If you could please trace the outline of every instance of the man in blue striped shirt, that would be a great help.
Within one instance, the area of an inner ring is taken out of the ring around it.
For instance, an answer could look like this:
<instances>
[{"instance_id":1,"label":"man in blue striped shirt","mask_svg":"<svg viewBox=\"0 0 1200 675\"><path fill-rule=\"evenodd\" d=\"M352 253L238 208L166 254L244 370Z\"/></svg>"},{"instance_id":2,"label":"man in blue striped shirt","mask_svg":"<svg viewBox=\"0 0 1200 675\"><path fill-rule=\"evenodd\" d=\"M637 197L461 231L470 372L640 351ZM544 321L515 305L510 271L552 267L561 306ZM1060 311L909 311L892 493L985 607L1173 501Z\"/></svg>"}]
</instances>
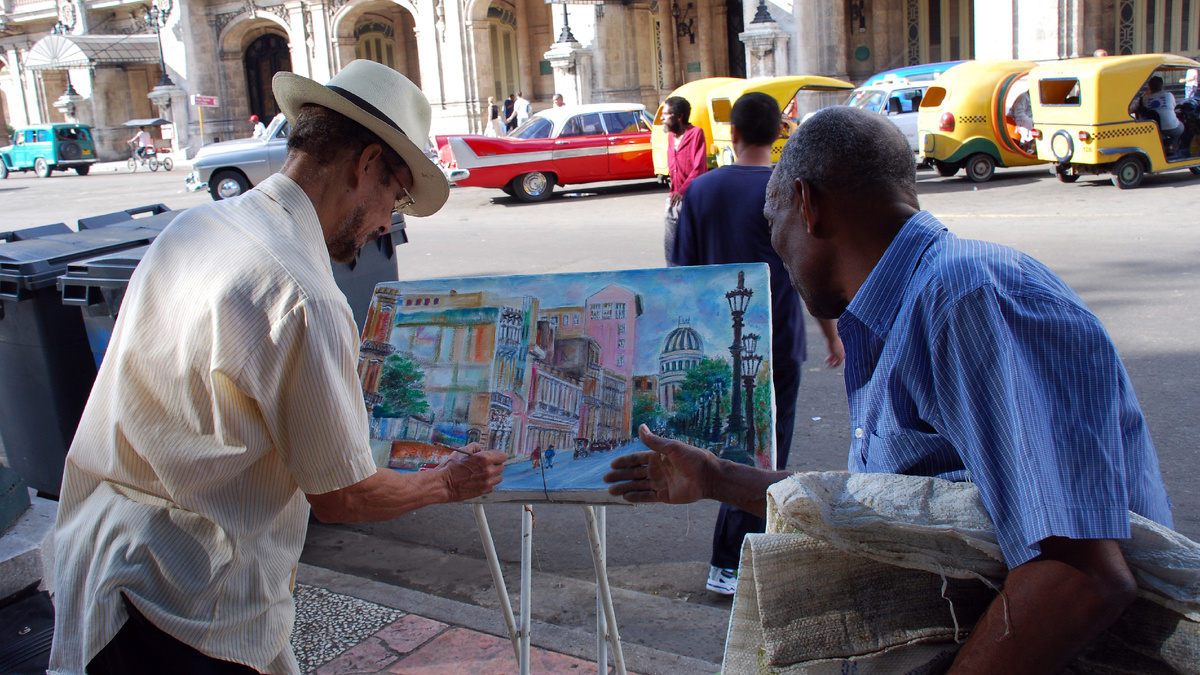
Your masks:
<instances>
[{"instance_id":1,"label":"man in blue striped shirt","mask_svg":"<svg viewBox=\"0 0 1200 675\"><path fill-rule=\"evenodd\" d=\"M1136 584L1116 541L1130 537L1129 510L1171 527L1171 512L1154 447L1127 375L1105 330L1076 294L1039 262L1007 247L958 239L918 205L912 157L903 136L884 118L842 106L823 110L806 122L790 140L768 186L766 213L772 226L772 241L813 316L836 319L846 353L845 375L852 428L849 470L933 476L977 483L1010 570L1002 595L993 603L959 653L951 673L1058 673L1135 599ZM607 480L621 483L610 489L632 501L690 502L707 496L749 511L765 512L765 488L788 475L728 464L707 453L642 432L651 452L616 460Z\"/></svg>"}]
</instances>

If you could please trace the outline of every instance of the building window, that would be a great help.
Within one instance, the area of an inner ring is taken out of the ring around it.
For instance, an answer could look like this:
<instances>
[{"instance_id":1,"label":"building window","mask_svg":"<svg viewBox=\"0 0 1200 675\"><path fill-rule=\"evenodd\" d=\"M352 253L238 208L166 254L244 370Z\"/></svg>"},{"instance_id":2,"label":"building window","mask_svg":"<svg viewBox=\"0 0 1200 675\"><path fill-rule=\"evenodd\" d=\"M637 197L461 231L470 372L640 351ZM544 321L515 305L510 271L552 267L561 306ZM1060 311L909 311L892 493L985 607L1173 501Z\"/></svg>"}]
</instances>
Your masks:
<instances>
[{"instance_id":1,"label":"building window","mask_svg":"<svg viewBox=\"0 0 1200 675\"><path fill-rule=\"evenodd\" d=\"M618 355L616 360L616 364L619 368L625 365L625 355L621 354L623 355Z\"/></svg>"},{"instance_id":2,"label":"building window","mask_svg":"<svg viewBox=\"0 0 1200 675\"><path fill-rule=\"evenodd\" d=\"M624 323L620 323L622 324L618 324L618 334L623 336L626 332L626 324Z\"/></svg>"},{"instance_id":3,"label":"building window","mask_svg":"<svg viewBox=\"0 0 1200 675\"><path fill-rule=\"evenodd\" d=\"M607 302L603 304L603 319L607 320L613 318L613 303Z\"/></svg>"},{"instance_id":4,"label":"building window","mask_svg":"<svg viewBox=\"0 0 1200 675\"><path fill-rule=\"evenodd\" d=\"M601 316L601 307L598 303L590 306L591 316L591 320L600 320Z\"/></svg>"},{"instance_id":5,"label":"building window","mask_svg":"<svg viewBox=\"0 0 1200 675\"><path fill-rule=\"evenodd\" d=\"M573 324L574 325L578 326L580 323L580 316L578 313L572 314Z\"/></svg>"},{"instance_id":6,"label":"building window","mask_svg":"<svg viewBox=\"0 0 1200 675\"><path fill-rule=\"evenodd\" d=\"M620 302L622 303L615 303L615 318L620 319L625 319L626 303Z\"/></svg>"},{"instance_id":7,"label":"building window","mask_svg":"<svg viewBox=\"0 0 1200 675\"><path fill-rule=\"evenodd\" d=\"M618 339L617 344L617 348L620 349L625 349L626 347L626 340L624 339Z\"/></svg>"},{"instance_id":8,"label":"building window","mask_svg":"<svg viewBox=\"0 0 1200 675\"><path fill-rule=\"evenodd\" d=\"M357 58L370 60L384 65L395 70L395 59L394 55L395 47L393 27L380 21L372 21L359 25L354 32L357 41L355 48Z\"/></svg>"}]
</instances>

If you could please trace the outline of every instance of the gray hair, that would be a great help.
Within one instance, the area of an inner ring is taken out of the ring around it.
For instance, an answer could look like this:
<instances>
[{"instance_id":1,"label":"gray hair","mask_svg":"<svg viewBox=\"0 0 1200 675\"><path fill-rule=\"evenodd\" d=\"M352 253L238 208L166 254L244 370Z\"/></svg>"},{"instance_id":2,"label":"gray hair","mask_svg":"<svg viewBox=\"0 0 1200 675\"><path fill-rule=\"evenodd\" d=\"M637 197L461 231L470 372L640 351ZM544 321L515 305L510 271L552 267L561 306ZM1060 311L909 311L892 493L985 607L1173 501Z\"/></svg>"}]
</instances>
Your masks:
<instances>
[{"instance_id":1,"label":"gray hair","mask_svg":"<svg viewBox=\"0 0 1200 675\"><path fill-rule=\"evenodd\" d=\"M916 205L916 170L912 152L904 135L895 125L880 115L855 108L836 106L820 110L801 125L789 138L768 185L767 199L777 204L782 200L791 201L795 179L803 180L819 192L834 192L852 196L863 196L894 190L910 197Z\"/></svg>"}]
</instances>

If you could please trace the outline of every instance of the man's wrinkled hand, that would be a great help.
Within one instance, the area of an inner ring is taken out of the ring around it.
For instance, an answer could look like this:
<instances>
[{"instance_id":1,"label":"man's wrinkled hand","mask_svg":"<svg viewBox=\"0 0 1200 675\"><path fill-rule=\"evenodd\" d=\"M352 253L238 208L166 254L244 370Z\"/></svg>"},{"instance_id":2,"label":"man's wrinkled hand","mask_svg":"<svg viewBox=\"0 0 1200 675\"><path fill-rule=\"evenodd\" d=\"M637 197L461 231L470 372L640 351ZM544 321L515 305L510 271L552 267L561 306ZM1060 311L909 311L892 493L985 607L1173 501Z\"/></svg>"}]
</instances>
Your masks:
<instances>
[{"instance_id":1,"label":"man's wrinkled hand","mask_svg":"<svg viewBox=\"0 0 1200 675\"><path fill-rule=\"evenodd\" d=\"M484 451L476 442L464 447L462 452L456 452L439 466L439 470L443 472L451 502L472 499L492 492L501 481L507 454L501 451Z\"/></svg>"},{"instance_id":2,"label":"man's wrinkled hand","mask_svg":"<svg viewBox=\"0 0 1200 675\"><path fill-rule=\"evenodd\" d=\"M613 460L610 471L604 475L605 482L614 483L609 489L610 494L623 497L627 501L635 503L657 502L675 504L691 503L704 498L704 482L709 474L708 469L714 458L712 454L681 442L660 437L652 433L645 424L639 428L639 438L650 450L624 455Z\"/></svg>"}]
</instances>

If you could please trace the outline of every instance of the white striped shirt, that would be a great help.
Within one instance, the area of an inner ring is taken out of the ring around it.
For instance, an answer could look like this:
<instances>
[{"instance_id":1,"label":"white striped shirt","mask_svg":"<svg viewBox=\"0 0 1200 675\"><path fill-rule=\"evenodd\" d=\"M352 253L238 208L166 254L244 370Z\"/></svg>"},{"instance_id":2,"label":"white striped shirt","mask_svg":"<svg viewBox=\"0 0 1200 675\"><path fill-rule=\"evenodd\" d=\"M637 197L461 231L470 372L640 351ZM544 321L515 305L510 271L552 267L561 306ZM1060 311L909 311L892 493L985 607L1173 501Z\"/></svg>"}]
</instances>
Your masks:
<instances>
[{"instance_id":1,"label":"white striped shirt","mask_svg":"<svg viewBox=\"0 0 1200 675\"><path fill-rule=\"evenodd\" d=\"M264 673L298 673L288 640L295 616L290 584L304 541L309 508L303 493L319 494L352 485L376 472L368 444L368 421L355 368L358 342L351 311L335 282L316 211L301 187L278 173L241 198L195 207L175 220L153 244L132 277L114 332L66 462L56 533L56 626L50 672L79 674L127 620L122 593L157 627L210 656L251 666Z\"/></svg>"}]
</instances>

